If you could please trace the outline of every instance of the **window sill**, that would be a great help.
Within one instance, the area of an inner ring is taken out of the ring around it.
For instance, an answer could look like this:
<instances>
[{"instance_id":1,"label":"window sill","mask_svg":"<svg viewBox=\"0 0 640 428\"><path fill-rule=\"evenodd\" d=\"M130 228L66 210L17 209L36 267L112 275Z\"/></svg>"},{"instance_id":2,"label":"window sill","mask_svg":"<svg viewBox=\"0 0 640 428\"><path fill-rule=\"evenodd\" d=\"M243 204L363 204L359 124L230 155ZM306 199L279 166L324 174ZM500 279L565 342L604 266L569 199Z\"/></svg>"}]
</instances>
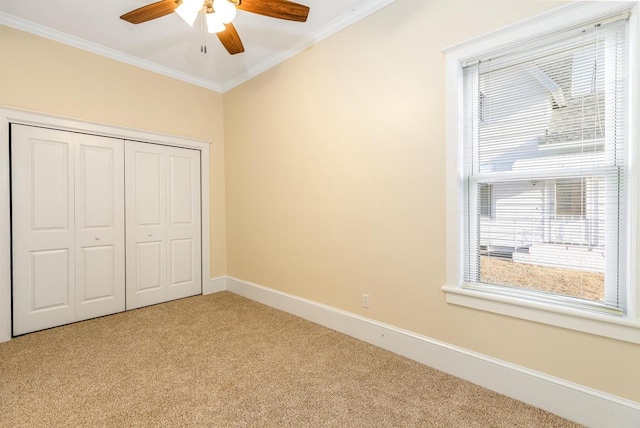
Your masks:
<instances>
[{"instance_id":1,"label":"window sill","mask_svg":"<svg viewBox=\"0 0 640 428\"><path fill-rule=\"evenodd\" d=\"M632 343L640 344L640 322L617 317L591 313L579 310L542 303L529 301L508 296L502 296L479 291L465 289L446 285L441 288L446 294L446 301L451 304L463 306L485 311L560 327Z\"/></svg>"}]
</instances>

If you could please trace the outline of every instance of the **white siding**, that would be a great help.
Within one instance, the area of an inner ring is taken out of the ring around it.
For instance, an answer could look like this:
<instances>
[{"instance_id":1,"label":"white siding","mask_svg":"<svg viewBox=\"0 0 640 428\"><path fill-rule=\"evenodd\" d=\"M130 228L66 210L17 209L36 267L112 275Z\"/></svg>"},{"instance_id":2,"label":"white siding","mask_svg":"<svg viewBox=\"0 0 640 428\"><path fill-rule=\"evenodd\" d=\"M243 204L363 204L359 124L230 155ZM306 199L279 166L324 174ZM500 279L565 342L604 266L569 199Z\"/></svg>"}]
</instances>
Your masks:
<instances>
[{"instance_id":1,"label":"white siding","mask_svg":"<svg viewBox=\"0 0 640 428\"><path fill-rule=\"evenodd\" d=\"M480 245L490 250L514 250L527 248L536 243L552 243L568 245L583 245L595 247L602 246L604 242L604 180L590 177L586 179L586 208L584 216L556 216L555 180L523 180L515 182L492 184L491 217L480 217Z\"/></svg>"}]
</instances>

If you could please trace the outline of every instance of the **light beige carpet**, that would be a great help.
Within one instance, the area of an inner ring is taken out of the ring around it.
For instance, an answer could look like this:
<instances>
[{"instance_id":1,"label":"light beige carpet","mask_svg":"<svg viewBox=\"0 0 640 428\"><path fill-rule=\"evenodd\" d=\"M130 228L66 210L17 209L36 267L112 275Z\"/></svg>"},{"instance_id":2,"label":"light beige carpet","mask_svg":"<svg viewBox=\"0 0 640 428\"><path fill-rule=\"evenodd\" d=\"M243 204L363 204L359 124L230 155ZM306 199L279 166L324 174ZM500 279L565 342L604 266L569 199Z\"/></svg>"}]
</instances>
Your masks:
<instances>
[{"instance_id":1,"label":"light beige carpet","mask_svg":"<svg viewBox=\"0 0 640 428\"><path fill-rule=\"evenodd\" d=\"M318 427L560 427L575 425L556 416L315 324L226 292L190 298L26 335L0 345L0 425L13 427L58 426L109 426Z\"/></svg>"}]
</instances>

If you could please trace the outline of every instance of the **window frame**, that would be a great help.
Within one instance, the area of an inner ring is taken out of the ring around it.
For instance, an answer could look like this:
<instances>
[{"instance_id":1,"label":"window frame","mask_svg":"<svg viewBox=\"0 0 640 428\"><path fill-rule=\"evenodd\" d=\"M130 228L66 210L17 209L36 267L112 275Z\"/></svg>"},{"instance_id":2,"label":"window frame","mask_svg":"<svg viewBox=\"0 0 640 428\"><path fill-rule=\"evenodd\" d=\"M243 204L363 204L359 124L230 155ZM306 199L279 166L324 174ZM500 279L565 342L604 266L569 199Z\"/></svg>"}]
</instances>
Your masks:
<instances>
[{"instance_id":1,"label":"window frame","mask_svg":"<svg viewBox=\"0 0 640 428\"><path fill-rule=\"evenodd\" d=\"M639 7L637 2L578 2L563 6L444 50L446 57L446 121L447 149L446 181L447 239L446 262L447 271L446 284L442 287L448 303L496 313L640 344L640 286L637 282L636 266L640 265L640 229L637 225L640 177L636 170L631 170L629 178L629 214L627 219L629 239L626 250L630 260L624 275L627 279L627 310L625 316L618 316L595 313L580 308L563 306L519 296L491 293L471 287L463 287L463 273L464 265L459 250L464 243L461 228L465 214L459 209L464 194L463 187L462 153L459 149L461 136L460 125L463 109L462 98L462 66L468 59L511 48L538 38L631 11L629 22L629 48L631 53L629 63L629 118L640 117L640 84L638 77L640 70L640 44ZM640 161L639 151L637 147L640 134L640 120L630 123L629 164L638 165Z\"/></svg>"}]
</instances>

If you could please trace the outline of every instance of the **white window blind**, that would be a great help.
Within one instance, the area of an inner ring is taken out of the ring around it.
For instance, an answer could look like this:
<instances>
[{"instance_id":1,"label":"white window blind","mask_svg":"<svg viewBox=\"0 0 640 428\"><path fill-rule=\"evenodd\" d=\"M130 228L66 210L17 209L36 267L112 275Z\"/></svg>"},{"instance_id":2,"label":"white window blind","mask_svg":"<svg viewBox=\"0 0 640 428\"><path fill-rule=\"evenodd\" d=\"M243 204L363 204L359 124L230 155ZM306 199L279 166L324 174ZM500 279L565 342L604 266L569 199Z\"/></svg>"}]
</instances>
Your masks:
<instances>
[{"instance_id":1,"label":"white window blind","mask_svg":"<svg viewBox=\"0 0 640 428\"><path fill-rule=\"evenodd\" d=\"M626 214L627 75L626 18L571 30L469 63L463 67L463 148L464 199L463 252L465 286L596 310L622 314L625 306ZM492 201L487 206L487 189Z\"/></svg>"}]
</instances>

